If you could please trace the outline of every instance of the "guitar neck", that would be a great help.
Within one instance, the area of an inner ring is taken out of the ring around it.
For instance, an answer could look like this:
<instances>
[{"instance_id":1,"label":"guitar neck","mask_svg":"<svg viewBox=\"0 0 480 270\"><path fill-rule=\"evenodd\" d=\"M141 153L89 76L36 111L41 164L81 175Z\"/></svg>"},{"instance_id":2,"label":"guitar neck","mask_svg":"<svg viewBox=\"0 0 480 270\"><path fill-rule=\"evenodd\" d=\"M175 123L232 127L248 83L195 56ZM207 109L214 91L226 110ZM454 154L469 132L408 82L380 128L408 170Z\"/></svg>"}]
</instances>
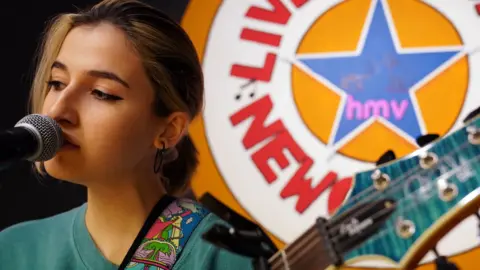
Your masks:
<instances>
[{"instance_id":1,"label":"guitar neck","mask_svg":"<svg viewBox=\"0 0 480 270\"><path fill-rule=\"evenodd\" d=\"M315 224L292 243L283 249L277 252L266 261L258 259L255 264L262 269L266 267L275 270L315 270L327 268L331 265L342 265L345 254L363 242L378 231L395 209L395 204L394 200L387 198L365 202L361 202L331 219L320 217L316 219ZM210 210L231 224L237 224L238 229L219 224L215 225L203 235L203 239L217 246L242 255L254 258L270 256L277 249L270 239L259 226L243 218L237 213L231 210L212 196L208 194L203 196L201 200L204 205L210 205Z\"/></svg>"},{"instance_id":2,"label":"guitar neck","mask_svg":"<svg viewBox=\"0 0 480 270\"><path fill-rule=\"evenodd\" d=\"M332 265L337 265L342 264L344 254L373 235L384 223L395 209L394 201L390 199L382 199L375 201L360 203L332 219L328 220L322 218L318 218L313 226L292 243L272 256L268 261L271 269L276 270L282 269L287 270L312 270L325 269Z\"/></svg>"},{"instance_id":3,"label":"guitar neck","mask_svg":"<svg viewBox=\"0 0 480 270\"><path fill-rule=\"evenodd\" d=\"M334 263L329 255L329 251L326 247L325 241L317 227L314 225L291 244L280 250L271 257L268 261L271 270L294 270L298 269L305 270L312 270L325 269Z\"/></svg>"}]
</instances>

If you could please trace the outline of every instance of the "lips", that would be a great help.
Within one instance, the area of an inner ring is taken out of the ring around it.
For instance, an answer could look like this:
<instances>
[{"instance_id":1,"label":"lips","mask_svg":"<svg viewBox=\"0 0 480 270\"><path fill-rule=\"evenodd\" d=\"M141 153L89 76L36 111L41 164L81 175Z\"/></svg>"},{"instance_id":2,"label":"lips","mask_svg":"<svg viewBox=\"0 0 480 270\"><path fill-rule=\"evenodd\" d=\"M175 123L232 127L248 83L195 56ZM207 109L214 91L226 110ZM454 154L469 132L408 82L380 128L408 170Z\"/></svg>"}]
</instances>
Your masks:
<instances>
[{"instance_id":1,"label":"lips","mask_svg":"<svg viewBox=\"0 0 480 270\"><path fill-rule=\"evenodd\" d=\"M75 148L79 148L79 146L75 139L67 134L64 133L63 135L64 139L64 143L62 147Z\"/></svg>"}]
</instances>

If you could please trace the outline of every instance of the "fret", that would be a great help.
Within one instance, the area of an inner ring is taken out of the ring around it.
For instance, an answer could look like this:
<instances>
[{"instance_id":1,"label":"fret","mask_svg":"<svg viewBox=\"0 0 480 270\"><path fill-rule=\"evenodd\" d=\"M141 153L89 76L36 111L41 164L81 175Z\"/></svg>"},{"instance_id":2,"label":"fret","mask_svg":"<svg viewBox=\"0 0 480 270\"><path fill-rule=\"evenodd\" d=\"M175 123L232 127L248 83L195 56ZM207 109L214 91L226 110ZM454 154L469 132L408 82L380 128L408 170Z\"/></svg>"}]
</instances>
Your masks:
<instances>
[{"instance_id":1,"label":"fret","mask_svg":"<svg viewBox=\"0 0 480 270\"><path fill-rule=\"evenodd\" d=\"M328 267L331 263L329 255L323 244L323 238L315 226L313 226L304 233L294 242L278 252L269 259L269 263L272 270L294 270L298 269L307 270L311 269L314 270L322 269Z\"/></svg>"},{"instance_id":2,"label":"fret","mask_svg":"<svg viewBox=\"0 0 480 270\"><path fill-rule=\"evenodd\" d=\"M289 253L292 248L295 248L296 243L302 241L315 229L313 225L312 227L311 227L292 243L288 245L283 249L286 250L286 253ZM281 256L280 252L278 252L272 256L268 261L271 265L272 264Z\"/></svg>"},{"instance_id":3,"label":"fret","mask_svg":"<svg viewBox=\"0 0 480 270\"><path fill-rule=\"evenodd\" d=\"M283 268L286 270L290 270L290 267L287 257L285 250L281 250L280 253L281 253L281 257L283 264Z\"/></svg>"},{"instance_id":4,"label":"fret","mask_svg":"<svg viewBox=\"0 0 480 270\"><path fill-rule=\"evenodd\" d=\"M270 264L270 269L273 270L291 270L290 265L289 261L288 263L288 258L284 250L283 249L276 253L279 255L274 259L273 263Z\"/></svg>"},{"instance_id":5,"label":"fret","mask_svg":"<svg viewBox=\"0 0 480 270\"><path fill-rule=\"evenodd\" d=\"M294 250L299 248L298 243L300 243L306 240L307 241L311 238L311 234L314 233L318 232L317 228L314 226L312 226L299 237L292 243L288 245L283 249L285 249L287 254L289 253L293 253L293 249Z\"/></svg>"},{"instance_id":6,"label":"fret","mask_svg":"<svg viewBox=\"0 0 480 270\"><path fill-rule=\"evenodd\" d=\"M346 210L338 217L330 221L322 217L318 217L314 224L295 241L266 260L263 256L270 255L276 249L260 227L247 220L243 220L239 230L231 229L222 225L217 224L204 235L204 239L216 245L248 257L259 257L255 265L262 267L266 266L274 270L312 270L325 269L332 265L342 265L345 254L376 233L395 210L395 200L388 197L368 202L362 202ZM224 218L227 214L242 220L238 214L229 210L224 205L210 197L206 197L214 201L214 207ZM252 246L256 241L262 250L247 248ZM355 227L357 224L369 223L367 227ZM352 231L344 229L353 227ZM233 218L226 218L228 222Z\"/></svg>"},{"instance_id":7,"label":"fret","mask_svg":"<svg viewBox=\"0 0 480 270\"><path fill-rule=\"evenodd\" d=\"M290 260L291 270L315 270L326 269L331 263L330 255L328 253L325 249L321 244L317 244L303 252L304 254L300 257L295 260L297 261Z\"/></svg>"}]
</instances>

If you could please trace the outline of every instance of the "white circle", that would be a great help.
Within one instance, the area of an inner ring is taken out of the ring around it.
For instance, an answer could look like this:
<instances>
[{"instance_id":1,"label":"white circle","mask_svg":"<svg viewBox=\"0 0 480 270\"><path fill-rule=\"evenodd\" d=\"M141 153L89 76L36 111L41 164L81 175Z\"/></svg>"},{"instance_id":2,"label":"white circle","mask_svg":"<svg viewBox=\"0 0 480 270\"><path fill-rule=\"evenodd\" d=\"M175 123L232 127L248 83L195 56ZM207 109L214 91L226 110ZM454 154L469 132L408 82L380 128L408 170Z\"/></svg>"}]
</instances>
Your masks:
<instances>
[{"instance_id":1,"label":"white circle","mask_svg":"<svg viewBox=\"0 0 480 270\"><path fill-rule=\"evenodd\" d=\"M241 205L260 223L271 232L285 242L291 242L312 225L318 216L328 216L327 207L328 192L323 193L302 215L295 210L297 200L296 196L285 199L281 198L282 190L298 169L298 163L289 153L285 154L290 164L282 170L272 159L269 163L278 178L269 185L252 160L252 155L268 143L272 138L265 140L246 150L242 142L253 119L247 119L235 127L231 121L231 116L254 102L267 97L272 101L273 107L266 120L266 126L280 120L293 139L306 154L313 159L313 165L306 176L313 178L312 185L317 185L320 179L330 171L337 172L340 178L350 176L357 172L373 168L373 164L358 161L342 156L337 156L326 165L331 153L310 131L305 125L298 112L293 99L291 87L291 65L288 61L294 58L297 47L304 35L319 16L341 1L310 1L298 10L290 2L286 5L292 14L285 26L244 17L250 6L269 8L269 1L257 0L242 1L232 0L224 0L219 9L211 28L205 52L203 65L206 91L205 96L206 104L204 113L205 131L212 155L220 173L232 193ZM480 25L480 18L472 12L473 4L469 1L424 0L455 24L468 52L480 47L480 36L477 29ZM270 82L257 82L239 90L249 80L230 76L232 64L262 67L267 53L274 53L277 58ZM480 54L471 54L469 58L470 72L469 88L463 108L452 130L461 127L461 119L479 105L480 93L472 90L480 88L480 76L474 76L473 72L480 72ZM276 47L240 40L241 30L246 27L280 35L282 39L280 47ZM472 237L458 237L454 245L442 244L439 248L447 255L457 253L472 247ZM384 266L379 261L360 264L364 266ZM250 98L249 94L256 86L255 97ZM431 261L432 257L428 255L423 261ZM240 100L236 100L235 95L242 93ZM454 233L466 233L457 229Z\"/></svg>"}]
</instances>

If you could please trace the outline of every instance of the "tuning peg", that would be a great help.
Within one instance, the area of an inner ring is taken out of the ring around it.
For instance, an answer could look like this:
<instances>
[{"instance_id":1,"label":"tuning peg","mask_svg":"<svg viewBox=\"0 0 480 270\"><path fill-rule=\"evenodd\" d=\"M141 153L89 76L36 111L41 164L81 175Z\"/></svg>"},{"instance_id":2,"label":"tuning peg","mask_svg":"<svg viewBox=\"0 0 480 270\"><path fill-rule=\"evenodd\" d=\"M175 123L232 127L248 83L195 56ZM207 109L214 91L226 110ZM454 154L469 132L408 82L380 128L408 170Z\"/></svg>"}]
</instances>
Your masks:
<instances>
[{"instance_id":1,"label":"tuning peg","mask_svg":"<svg viewBox=\"0 0 480 270\"><path fill-rule=\"evenodd\" d=\"M463 123L466 124L471 120L477 116L480 115L480 107L477 108L471 112L464 118Z\"/></svg>"},{"instance_id":2,"label":"tuning peg","mask_svg":"<svg viewBox=\"0 0 480 270\"><path fill-rule=\"evenodd\" d=\"M433 250L432 250L437 258L435 260L436 269L439 270L459 270L459 269L455 263L449 262L447 257L443 256L440 256L437 251L435 247Z\"/></svg>"},{"instance_id":3,"label":"tuning peg","mask_svg":"<svg viewBox=\"0 0 480 270\"><path fill-rule=\"evenodd\" d=\"M376 162L376 166L379 166L388 162L392 161L396 159L396 155L395 154L392 150L388 150L383 154L380 157Z\"/></svg>"},{"instance_id":4,"label":"tuning peg","mask_svg":"<svg viewBox=\"0 0 480 270\"><path fill-rule=\"evenodd\" d=\"M441 136L438 135L440 134L424 134L426 135L422 135L416 138L416 143L421 147L425 146L432 142Z\"/></svg>"}]
</instances>

